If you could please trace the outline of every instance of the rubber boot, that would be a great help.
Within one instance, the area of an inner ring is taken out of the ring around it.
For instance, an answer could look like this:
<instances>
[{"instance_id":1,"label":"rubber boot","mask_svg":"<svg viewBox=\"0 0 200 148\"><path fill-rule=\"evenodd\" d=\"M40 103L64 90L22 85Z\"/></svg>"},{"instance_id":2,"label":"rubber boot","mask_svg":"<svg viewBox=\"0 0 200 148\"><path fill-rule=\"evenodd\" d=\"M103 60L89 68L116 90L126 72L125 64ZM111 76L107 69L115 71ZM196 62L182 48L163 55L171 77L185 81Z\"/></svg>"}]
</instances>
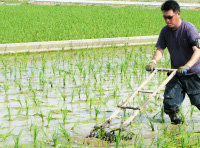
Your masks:
<instances>
[{"instance_id":1,"label":"rubber boot","mask_svg":"<svg viewBox=\"0 0 200 148\"><path fill-rule=\"evenodd\" d=\"M170 115L169 116L171 120L171 123L174 124L179 124L183 121L182 120L178 115L174 114Z\"/></svg>"}]
</instances>

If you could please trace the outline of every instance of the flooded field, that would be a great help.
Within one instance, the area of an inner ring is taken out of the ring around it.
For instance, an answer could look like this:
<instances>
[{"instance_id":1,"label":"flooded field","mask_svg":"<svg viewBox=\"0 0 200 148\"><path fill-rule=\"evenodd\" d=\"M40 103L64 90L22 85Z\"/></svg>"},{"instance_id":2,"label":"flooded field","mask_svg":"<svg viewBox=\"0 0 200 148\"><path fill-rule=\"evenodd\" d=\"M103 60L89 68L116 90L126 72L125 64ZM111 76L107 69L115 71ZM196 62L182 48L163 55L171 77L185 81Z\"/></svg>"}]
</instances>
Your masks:
<instances>
[{"instance_id":1,"label":"flooded field","mask_svg":"<svg viewBox=\"0 0 200 148\"><path fill-rule=\"evenodd\" d=\"M195 107L191 106L187 96L181 108L181 114L185 120L185 124L175 125L171 125L168 116L163 113L162 103L163 99L163 91L154 98L147 106L125 129L133 134L133 138L128 141L121 139L119 135L117 141L112 143L96 138L86 138L95 125L100 126L117 108L117 106L127 99L147 77L150 73L145 71L145 65L150 61L155 50L153 46L138 46L134 47L114 48L80 50L62 51L47 53L32 53L0 55L1 64L0 75L0 109L0 147L71 147L75 146L82 147L90 146L94 147L98 146L107 147L138 147L149 146L154 147L183 146L194 146L200 144L199 128L200 122L198 117L200 113ZM119 128L122 121L128 118L135 111L129 110L124 110L111 122L110 129ZM158 73L149 85L145 87L148 90L155 90L167 76L166 73ZM149 94L140 94L132 100L129 106L140 106ZM167 51L157 67L169 68L170 61Z\"/></svg>"}]
</instances>

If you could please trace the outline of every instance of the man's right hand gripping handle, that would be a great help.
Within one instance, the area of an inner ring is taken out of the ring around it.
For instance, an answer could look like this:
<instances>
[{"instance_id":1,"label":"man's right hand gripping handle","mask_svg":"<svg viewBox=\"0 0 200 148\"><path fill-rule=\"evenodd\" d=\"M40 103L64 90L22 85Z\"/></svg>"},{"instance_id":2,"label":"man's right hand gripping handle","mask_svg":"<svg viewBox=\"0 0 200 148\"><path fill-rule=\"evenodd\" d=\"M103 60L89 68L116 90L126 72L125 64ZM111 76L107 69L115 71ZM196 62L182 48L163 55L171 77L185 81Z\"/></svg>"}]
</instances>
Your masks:
<instances>
[{"instance_id":1,"label":"man's right hand gripping handle","mask_svg":"<svg viewBox=\"0 0 200 148\"><path fill-rule=\"evenodd\" d=\"M145 66L146 71L153 71L154 70L156 65L156 61L152 60L149 64Z\"/></svg>"}]
</instances>

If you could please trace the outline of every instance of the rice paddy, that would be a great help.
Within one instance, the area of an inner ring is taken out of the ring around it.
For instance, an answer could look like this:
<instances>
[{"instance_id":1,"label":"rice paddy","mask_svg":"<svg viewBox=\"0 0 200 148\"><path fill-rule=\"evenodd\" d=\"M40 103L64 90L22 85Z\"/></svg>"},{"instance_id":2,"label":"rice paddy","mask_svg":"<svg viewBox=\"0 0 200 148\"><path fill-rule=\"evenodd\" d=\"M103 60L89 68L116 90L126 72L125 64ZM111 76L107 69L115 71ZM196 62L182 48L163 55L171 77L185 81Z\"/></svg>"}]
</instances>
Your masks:
<instances>
[{"instance_id":1,"label":"rice paddy","mask_svg":"<svg viewBox=\"0 0 200 148\"><path fill-rule=\"evenodd\" d=\"M123 140L119 134L117 137L116 142L110 143L100 139L94 138L86 138L95 125L100 125L116 110L118 105L128 98L133 92L149 74L144 68L154 51L154 46L136 46L120 48L115 47L102 49L72 50L64 53L64 50L50 53L35 53L11 54L1 55L0 84L1 103L0 118L0 146L3 147L68 147L104 146L113 147L141 147L146 146L159 147L180 146L185 147L199 144L199 127L200 123L198 119L199 113L197 109L191 106L187 98L180 113L184 116L185 123L178 125L171 125L168 117L163 113L162 102L163 97L162 93L157 96L126 128L129 131L134 135L132 140ZM134 113L130 110L124 110L112 121L111 128L115 128L119 127L121 122ZM158 73L156 77L145 89L156 89L159 84L167 77L165 73ZM147 97L147 94L139 94L130 104L130 106L140 106ZM169 56L166 52L164 57L157 67L162 67L169 68Z\"/></svg>"},{"instance_id":2,"label":"rice paddy","mask_svg":"<svg viewBox=\"0 0 200 148\"><path fill-rule=\"evenodd\" d=\"M0 44L11 43L35 42L46 41L74 40L75 39L89 39L100 38L121 37L142 36L151 35L158 35L162 27L166 25L163 19L162 14L160 9L156 7L152 8L147 8L140 6L130 6L119 8L107 6L102 6L100 7L91 5L81 6L74 5L64 6L57 5L55 6L48 6L20 5L14 6L0 5L0 27L1 25L0 34ZM198 10L181 10L181 18L193 24L200 30L200 14Z\"/></svg>"}]
</instances>

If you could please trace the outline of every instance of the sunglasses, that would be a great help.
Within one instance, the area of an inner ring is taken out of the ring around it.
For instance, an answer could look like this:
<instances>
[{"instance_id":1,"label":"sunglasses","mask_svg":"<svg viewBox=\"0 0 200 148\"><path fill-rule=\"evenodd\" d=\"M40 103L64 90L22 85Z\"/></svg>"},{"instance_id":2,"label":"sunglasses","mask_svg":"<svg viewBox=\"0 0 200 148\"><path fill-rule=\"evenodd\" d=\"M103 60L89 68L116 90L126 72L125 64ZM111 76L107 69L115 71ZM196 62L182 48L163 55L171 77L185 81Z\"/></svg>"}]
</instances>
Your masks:
<instances>
[{"instance_id":1,"label":"sunglasses","mask_svg":"<svg viewBox=\"0 0 200 148\"><path fill-rule=\"evenodd\" d=\"M163 14L163 18L166 19L171 19L178 13L175 14L171 16L164 16Z\"/></svg>"}]
</instances>

